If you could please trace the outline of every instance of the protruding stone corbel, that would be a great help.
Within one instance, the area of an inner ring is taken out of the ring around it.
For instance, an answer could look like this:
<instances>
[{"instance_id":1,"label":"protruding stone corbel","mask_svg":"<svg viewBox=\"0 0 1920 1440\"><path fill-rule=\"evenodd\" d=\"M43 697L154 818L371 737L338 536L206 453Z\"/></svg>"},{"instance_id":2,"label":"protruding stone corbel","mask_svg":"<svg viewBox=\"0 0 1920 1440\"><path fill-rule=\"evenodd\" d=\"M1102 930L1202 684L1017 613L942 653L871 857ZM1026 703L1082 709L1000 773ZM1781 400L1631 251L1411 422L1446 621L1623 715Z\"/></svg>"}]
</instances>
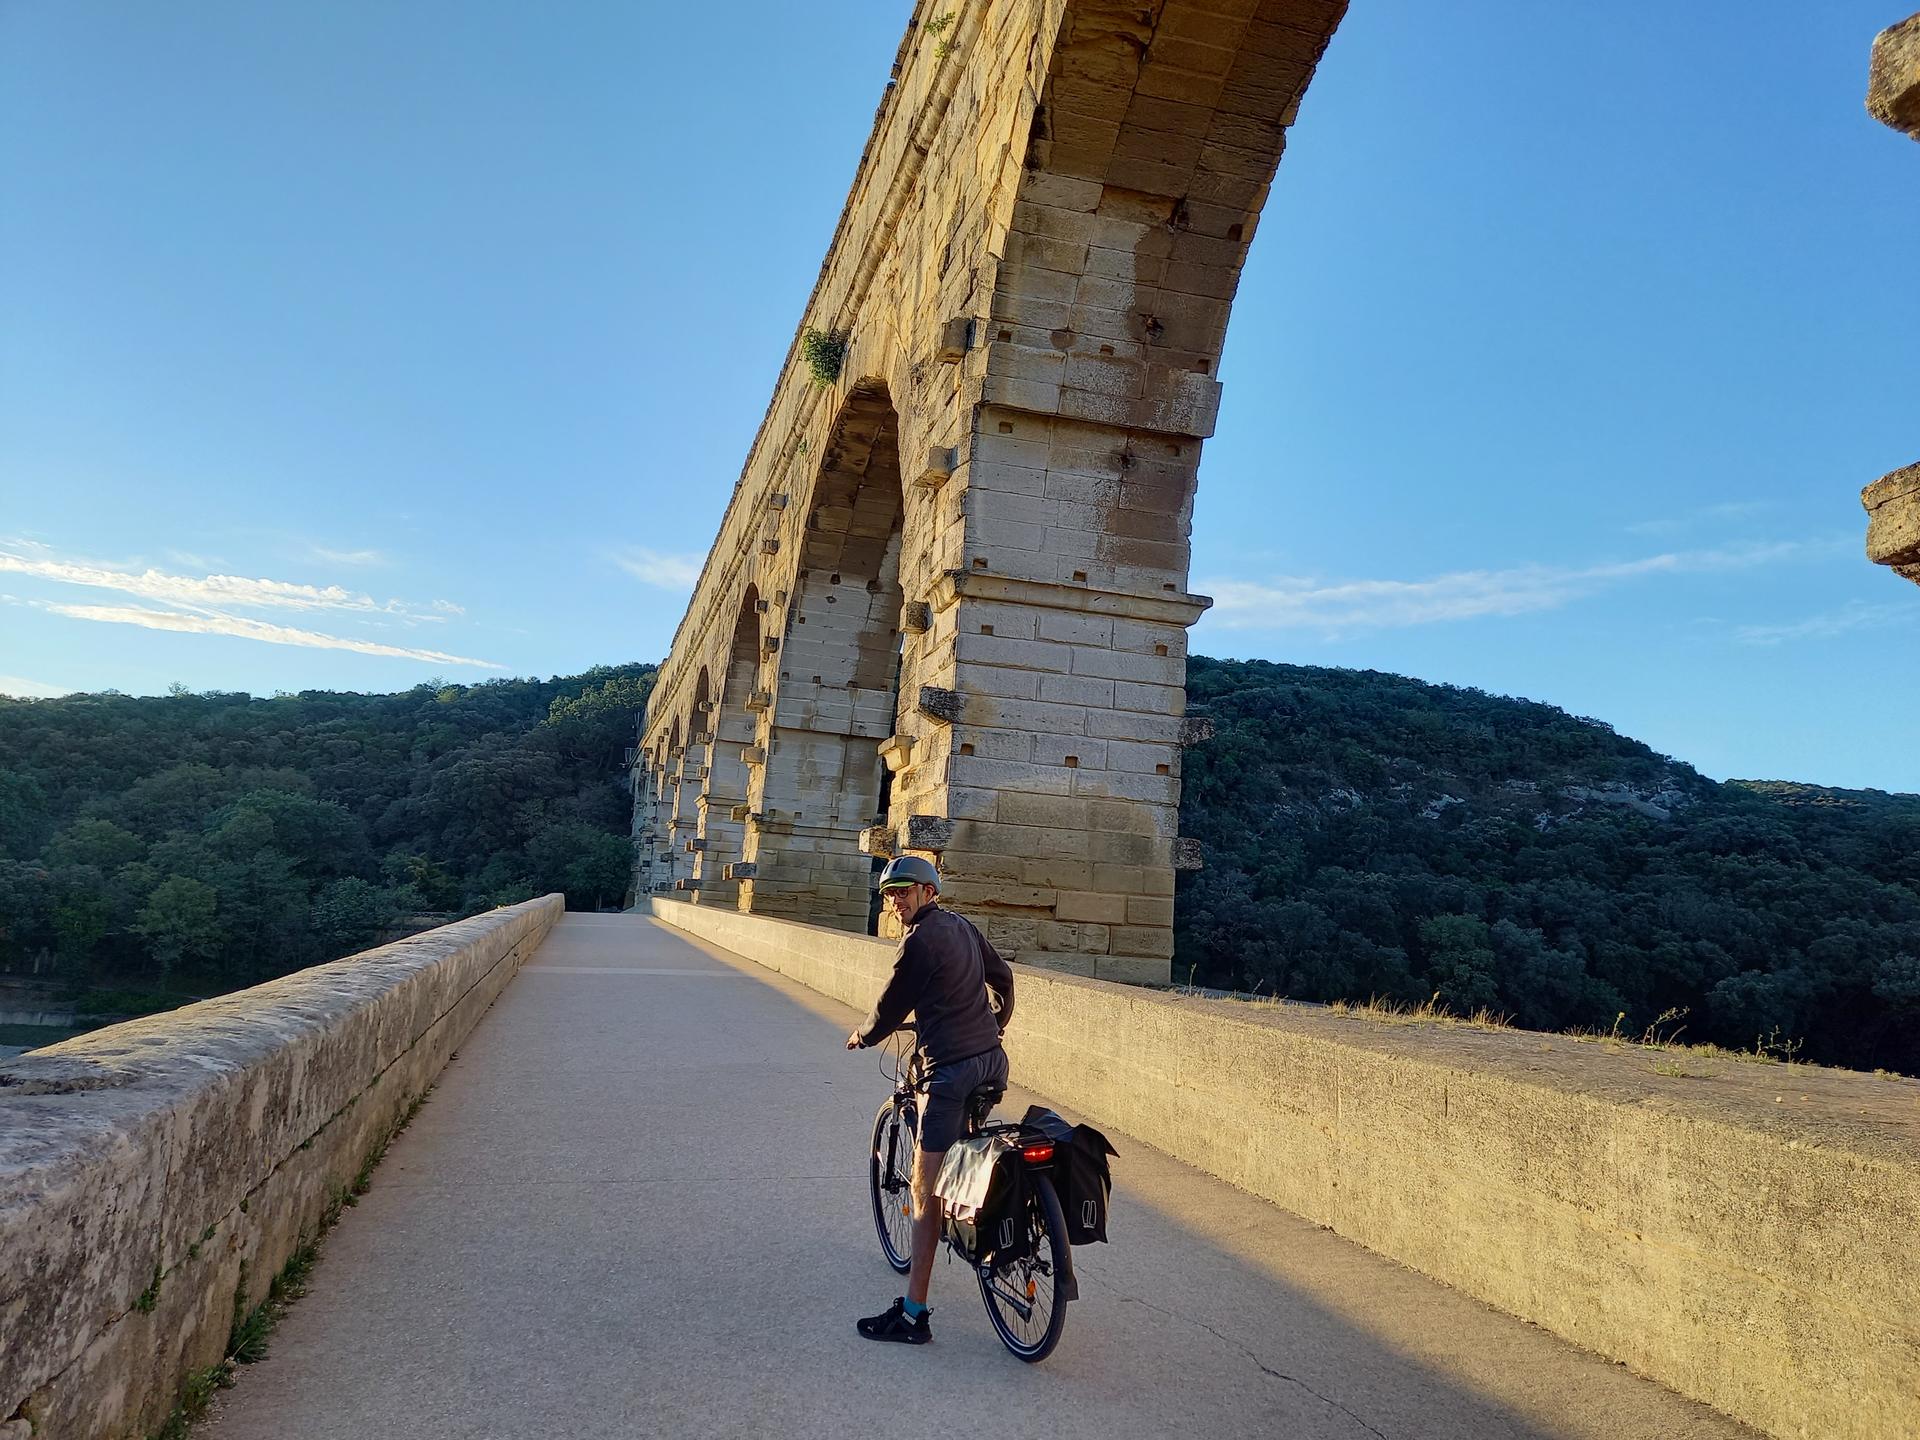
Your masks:
<instances>
[{"instance_id":1,"label":"protruding stone corbel","mask_svg":"<svg viewBox=\"0 0 1920 1440\"><path fill-rule=\"evenodd\" d=\"M953 723L958 720L962 705L962 696L956 691L939 687L921 686L916 703L918 712L942 723Z\"/></svg>"},{"instance_id":2,"label":"protruding stone corbel","mask_svg":"<svg viewBox=\"0 0 1920 1440\"><path fill-rule=\"evenodd\" d=\"M703 715L711 714L717 707L711 699L695 702L693 709L696 713Z\"/></svg>"},{"instance_id":3,"label":"protruding stone corbel","mask_svg":"<svg viewBox=\"0 0 1920 1440\"><path fill-rule=\"evenodd\" d=\"M703 837L697 837L687 841L685 847L687 853L704 853L707 847L707 840Z\"/></svg>"},{"instance_id":4,"label":"protruding stone corbel","mask_svg":"<svg viewBox=\"0 0 1920 1440\"><path fill-rule=\"evenodd\" d=\"M723 878L728 881L743 881L757 878L758 865L754 862L733 862L723 867Z\"/></svg>"},{"instance_id":5,"label":"protruding stone corbel","mask_svg":"<svg viewBox=\"0 0 1920 1440\"><path fill-rule=\"evenodd\" d=\"M932 626L932 608L929 603L922 601L909 602L903 606L901 618L901 628L905 633L916 634L926 633Z\"/></svg>"},{"instance_id":6,"label":"protruding stone corbel","mask_svg":"<svg viewBox=\"0 0 1920 1440\"><path fill-rule=\"evenodd\" d=\"M1920 463L1893 472L1862 491L1862 503L1870 518L1866 548L1869 559L1911 579L1920 580Z\"/></svg>"},{"instance_id":7,"label":"protruding stone corbel","mask_svg":"<svg viewBox=\"0 0 1920 1440\"><path fill-rule=\"evenodd\" d=\"M765 615L770 612L771 602L764 598L756 598L754 605L756 613Z\"/></svg>"},{"instance_id":8,"label":"protruding stone corbel","mask_svg":"<svg viewBox=\"0 0 1920 1440\"><path fill-rule=\"evenodd\" d=\"M742 823L748 820L752 808L746 804L740 804L730 807L729 817L732 822Z\"/></svg>"},{"instance_id":9,"label":"protruding stone corbel","mask_svg":"<svg viewBox=\"0 0 1920 1440\"><path fill-rule=\"evenodd\" d=\"M1916 15L1879 33L1874 43L1870 64L1869 86L1866 104L1870 114L1888 126L1920 140L1920 15Z\"/></svg>"},{"instance_id":10,"label":"protruding stone corbel","mask_svg":"<svg viewBox=\"0 0 1920 1440\"><path fill-rule=\"evenodd\" d=\"M779 537L770 535L762 538L760 545L760 550L763 555L771 556L778 555L780 548Z\"/></svg>"},{"instance_id":11,"label":"protruding stone corbel","mask_svg":"<svg viewBox=\"0 0 1920 1440\"><path fill-rule=\"evenodd\" d=\"M859 833L858 848L862 853L872 856L890 858L897 852L894 834L888 826L877 825L862 829Z\"/></svg>"},{"instance_id":12,"label":"protruding stone corbel","mask_svg":"<svg viewBox=\"0 0 1920 1440\"><path fill-rule=\"evenodd\" d=\"M770 708L772 701L771 691L763 690L753 690L747 697L744 703L745 708L752 712L761 712Z\"/></svg>"},{"instance_id":13,"label":"protruding stone corbel","mask_svg":"<svg viewBox=\"0 0 1920 1440\"><path fill-rule=\"evenodd\" d=\"M1215 723L1211 718L1202 716L1190 716L1181 720L1179 729L1178 744L1183 747L1191 747L1213 739L1216 732Z\"/></svg>"},{"instance_id":14,"label":"protruding stone corbel","mask_svg":"<svg viewBox=\"0 0 1920 1440\"><path fill-rule=\"evenodd\" d=\"M925 464L915 482L921 486L936 489L944 485L951 477L957 465L956 453L953 447L934 446L929 449Z\"/></svg>"},{"instance_id":15,"label":"protruding stone corbel","mask_svg":"<svg viewBox=\"0 0 1920 1440\"><path fill-rule=\"evenodd\" d=\"M674 882L674 890L684 892L697 892L701 887L700 881L692 878L680 878Z\"/></svg>"},{"instance_id":16,"label":"protruding stone corbel","mask_svg":"<svg viewBox=\"0 0 1920 1440\"><path fill-rule=\"evenodd\" d=\"M974 323L971 317L961 316L947 320L943 327L936 359L940 364L954 364L962 361L972 345Z\"/></svg>"},{"instance_id":17,"label":"protruding stone corbel","mask_svg":"<svg viewBox=\"0 0 1920 1440\"><path fill-rule=\"evenodd\" d=\"M759 746L749 746L742 749L741 758L744 763L750 766L763 766L766 762L766 753L764 748Z\"/></svg>"},{"instance_id":18,"label":"protruding stone corbel","mask_svg":"<svg viewBox=\"0 0 1920 1440\"><path fill-rule=\"evenodd\" d=\"M768 496L766 502L769 509L776 511L783 511L789 503L789 496L785 493L776 493Z\"/></svg>"},{"instance_id":19,"label":"protruding stone corbel","mask_svg":"<svg viewBox=\"0 0 1920 1440\"><path fill-rule=\"evenodd\" d=\"M1202 842L1193 837L1178 837L1173 841L1172 854L1173 868L1177 871L1198 871L1204 867L1204 852Z\"/></svg>"},{"instance_id":20,"label":"protruding stone corbel","mask_svg":"<svg viewBox=\"0 0 1920 1440\"><path fill-rule=\"evenodd\" d=\"M765 635L763 639L763 649L765 653L770 655L778 652L780 648L780 638L775 635Z\"/></svg>"},{"instance_id":21,"label":"protruding stone corbel","mask_svg":"<svg viewBox=\"0 0 1920 1440\"><path fill-rule=\"evenodd\" d=\"M944 851L951 844L955 822L947 817L919 814L909 815L902 849L936 852Z\"/></svg>"},{"instance_id":22,"label":"protruding stone corbel","mask_svg":"<svg viewBox=\"0 0 1920 1440\"><path fill-rule=\"evenodd\" d=\"M911 762L913 736L896 733L883 740L877 748L880 757L891 772L897 773L907 768Z\"/></svg>"}]
</instances>

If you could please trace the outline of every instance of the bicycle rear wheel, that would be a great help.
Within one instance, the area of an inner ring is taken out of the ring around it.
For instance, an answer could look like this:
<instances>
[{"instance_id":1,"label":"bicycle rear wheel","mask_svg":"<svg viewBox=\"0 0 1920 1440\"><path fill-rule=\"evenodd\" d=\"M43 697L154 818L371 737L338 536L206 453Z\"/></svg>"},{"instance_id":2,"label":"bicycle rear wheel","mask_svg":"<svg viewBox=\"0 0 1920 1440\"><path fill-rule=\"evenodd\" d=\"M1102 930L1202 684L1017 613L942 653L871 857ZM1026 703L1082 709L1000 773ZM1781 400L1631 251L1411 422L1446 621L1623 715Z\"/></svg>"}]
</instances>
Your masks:
<instances>
[{"instance_id":1,"label":"bicycle rear wheel","mask_svg":"<svg viewBox=\"0 0 1920 1440\"><path fill-rule=\"evenodd\" d=\"M906 1274L910 1267L912 1232L912 1167L917 1141L917 1110L914 1102L895 1097L883 1104L876 1117L869 1157L870 1189L874 1220L884 1256L895 1273Z\"/></svg>"},{"instance_id":2,"label":"bicycle rear wheel","mask_svg":"<svg viewBox=\"0 0 1920 1440\"><path fill-rule=\"evenodd\" d=\"M1031 1363L1044 1359L1057 1345L1064 1329L1070 1261L1063 1210L1050 1178L1043 1171L1028 1177L1034 1193L1028 1215L1034 1235L1026 1258L994 1263L989 1271L976 1273L989 1319L1006 1348L1019 1359Z\"/></svg>"}]
</instances>

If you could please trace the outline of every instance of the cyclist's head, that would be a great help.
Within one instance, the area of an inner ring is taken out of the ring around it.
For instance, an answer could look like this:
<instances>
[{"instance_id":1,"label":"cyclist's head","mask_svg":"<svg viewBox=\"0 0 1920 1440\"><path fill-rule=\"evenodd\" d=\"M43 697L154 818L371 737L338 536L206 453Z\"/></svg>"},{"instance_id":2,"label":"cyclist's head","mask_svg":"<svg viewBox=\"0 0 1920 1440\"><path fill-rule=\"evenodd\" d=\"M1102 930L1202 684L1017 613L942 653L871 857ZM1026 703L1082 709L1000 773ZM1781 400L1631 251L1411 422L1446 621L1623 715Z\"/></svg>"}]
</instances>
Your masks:
<instances>
[{"instance_id":1,"label":"cyclist's head","mask_svg":"<svg viewBox=\"0 0 1920 1440\"><path fill-rule=\"evenodd\" d=\"M941 885L936 867L929 861L916 855L906 855L891 859L879 876L875 886L884 894L892 890L920 884L929 885L937 894Z\"/></svg>"},{"instance_id":2,"label":"cyclist's head","mask_svg":"<svg viewBox=\"0 0 1920 1440\"><path fill-rule=\"evenodd\" d=\"M876 884L884 901L891 903L904 916L909 916L937 897L940 888L938 873L932 863L918 856L907 855L894 858L885 867Z\"/></svg>"}]
</instances>

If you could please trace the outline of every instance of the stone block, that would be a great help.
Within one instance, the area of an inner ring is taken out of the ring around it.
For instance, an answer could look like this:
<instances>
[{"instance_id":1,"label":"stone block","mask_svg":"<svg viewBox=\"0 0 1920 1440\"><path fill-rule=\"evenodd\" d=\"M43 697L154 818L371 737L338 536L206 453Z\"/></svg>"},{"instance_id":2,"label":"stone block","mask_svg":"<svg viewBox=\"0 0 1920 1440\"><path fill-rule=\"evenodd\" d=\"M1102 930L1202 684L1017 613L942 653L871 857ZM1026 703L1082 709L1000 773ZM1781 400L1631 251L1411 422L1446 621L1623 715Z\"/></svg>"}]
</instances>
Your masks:
<instances>
[{"instance_id":1,"label":"stone block","mask_svg":"<svg viewBox=\"0 0 1920 1440\"><path fill-rule=\"evenodd\" d=\"M902 849L938 852L945 850L953 838L955 821L947 817L928 814L909 814Z\"/></svg>"},{"instance_id":2,"label":"stone block","mask_svg":"<svg viewBox=\"0 0 1920 1440\"><path fill-rule=\"evenodd\" d=\"M916 483L924 488L937 489L944 485L953 476L957 463L956 451L951 447L933 446L928 449L925 461L916 479Z\"/></svg>"},{"instance_id":3,"label":"stone block","mask_svg":"<svg viewBox=\"0 0 1920 1440\"><path fill-rule=\"evenodd\" d=\"M1886 125L1920 139L1920 15L1915 15L1883 31L1875 40L1871 54L1867 108L1872 115Z\"/></svg>"},{"instance_id":4,"label":"stone block","mask_svg":"<svg viewBox=\"0 0 1920 1440\"><path fill-rule=\"evenodd\" d=\"M954 690L931 686L921 686L916 702L917 711L931 719L951 724L960 718L963 710L963 697Z\"/></svg>"},{"instance_id":5,"label":"stone block","mask_svg":"<svg viewBox=\"0 0 1920 1440\"><path fill-rule=\"evenodd\" d=\"M1896 567L1920 564L1920 463L1892 472L1862 492L1862 503L1869 516L1867 547L1868 558L1876 563Z\"/></svg>"},{"instance_id":6,"label":"stone block","mask_svg":"<svg viewBox=\"0 0 1920 1440\"><path fill-rule=\"evenodd\" d=\"M756 689L749 693L744 703L746 709L753 712L761 712L767 710L773 704L773 698L770 691Z\"/></svg>"},{"instance_id":7,"label":"stone block","mask_svg":"<svg viewBox=\"0 0 1920 1440\"><path fill-rule=\"evenodd\" d=\"M1126 921L1129 925L1163 927L1170 928L1174 922L1174 905L1171 898L1140 896L1128 896L1125 903Z\"/></svg>"},{"instance_id":8,"label":"stone block","mask_svg":"<svg viewBox=\"0 0 1920 1440\"><path fill-rule=\"evenodd\" d=\"M956 905L988 906L1014 909L1051 910L1057 892L1047 889L991 880L979 881L959 879L948 881L943 887L943 897L951 899Z\"/></svg>"},{"instance_id":9,"label":"stone block","mask_svg":"<svg viewBox=\"0 0 1920 1440\"><path fill-rule=\"evenodd\" d=\"M1154 926L1118 925L1110 930L1110 945L1112 954L1170 960L1173 954L1173 936L1170 928Z\"/></svg>"},{"instance_id":10,"label":"stone block","mask_svg":"<svg viewBox=\"0 0 1920 1440\"><path fill-rule=\"evenodd\" d=\"M1214 720L1203 716L1186 716L1180 723L1177 743L1183 747L1191 747L1213 739L1216 733Z\"/></svg>"},{"instance_id":11,"label":"stone block","mask_svg":"<svg viewBox=\"0 0 1920 1440\"><path fill-rule=\"evenodd\" d=\"M756 767L764 766L766 762L766 752L764 748L759 746L749 746L742 749L740 759L746 765Z\"/></svg>"},{"instance_id":12,"label":"stone block","mask_svg":"<svg viewBox=\"0 0 1920 1440\"><path fill-rule=\"evenodd\" d=\"M1198 871L1204 867L1204 849L1201 841L1191 837L1177 837L1174 842L1172 859L1173 869L1183 871Z\"/></svg>"},{"instance_id":13,"label":"stone block","mask_svg":"<svg viewBox=\"0 0 1920 1440\"><path fill-rule=\"evenodd\" d=\"M903 607L901 617L901 629L907 634L924 634L931 628L933 623L931 606L925 602L909 602Z\"/></svg>"},{"instance_id":14,"label":"stone block","mask_svg":"<svg viewBox=\"0 0 1920 1440\"><path fill-rule=\"evenodd\" d=\"M935 356L938 363L953 364L963 361L972 344L973 321L971 317L959 316L945 321Z\"/></svg>"},{"instance_id":15,"label":"stone block","mask_svg":"<svg viewBox=\"0 0 1920 1440\"><path fill-rule=\"evenodd\" d=\"M858 841L860 852L867 855L891 858L896 852L895 838L890 828L882 824L861 829Z\"/></svg>"},{"instance_id":16,"label":"stone block","mask_svg":"<svg viewBox=\"0 0 1920 1440\"><path fill-rule=\"evenodd\" d=\"M728 864L723 869L723 878L730 882L736 882L754 879L758 874L758 865L754 862L741 861Z\"/></svg>"},{"instance_id":17,"label":"stone block","mask_svg":"<svg viewBox=\"0 0 1920 1440\"><path fill-rule=\"evenodd\" d=\"M1054 909L1056 919L1064 921L1084 921L1111 924L1124 924L1127 920L1127 897L1096 892L1067 892L1059 893Z\"/></svg>"}]
</instances>

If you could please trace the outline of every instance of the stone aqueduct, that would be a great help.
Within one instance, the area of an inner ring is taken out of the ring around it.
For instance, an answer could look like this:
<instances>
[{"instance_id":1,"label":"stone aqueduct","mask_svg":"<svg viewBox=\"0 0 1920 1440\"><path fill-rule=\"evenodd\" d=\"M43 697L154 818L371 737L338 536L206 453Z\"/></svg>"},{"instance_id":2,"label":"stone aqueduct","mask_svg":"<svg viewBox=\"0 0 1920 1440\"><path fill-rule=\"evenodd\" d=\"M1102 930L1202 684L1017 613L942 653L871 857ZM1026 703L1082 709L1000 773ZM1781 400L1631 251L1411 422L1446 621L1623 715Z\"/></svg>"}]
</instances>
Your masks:
<instances>
[{"instance_id":1,"label":"stone aqueduct","mask_svg":"<svg viewBox=\"0 0 1920 1440\"><path fill-rule=\"evenodd\" d=\"M750 455L653 693L633 767L637 895L681 890L697 903L866 930L875 856L914 851L940 860L952 905L982 922L997 946L1029 963L1122 980L1165 980L1171 965L1174 872L1201 859L1177 831L1181 752L1202 730L1184 717L1186 630L1210 602L1188 591L1190 521L1200 455L1220 404L1216 373L1232 298L1290 126L1346 0L919 0L840 222ZM1920 580L1920 465L1867 488L1870 558ZM1920 14L1879 36L1870 69L1869 111L1920 137ZM822 377L806 362L807 335L827 340Z\"/></svg>"},{"instance_id":2,"label":"stone aqueduct","mask_svg":"<svg viewBox=\"0 0 1920 1440\"><path fill-rule=\"evenodd\" d=\"M1197 737L1184 715L1186 632L1210 602L1188 592L1190 519L1199 459L1220 401L1217 371L1232 297L1292 120L1346 4L1337 0L920 0L909 26L838 228L772 400L650 702L634 764L638 893L687 890L697 902L865 931L874 856L911 850L940 860L951 904L981 921L998 947L1028 962L1119 980L1167 979L1176 870L1200 859L1177 830L1182 747ZM807 333L826 337L825 371L846 337L837 377L822 385L805 362Z\"/></svg>"}]
</instances>

